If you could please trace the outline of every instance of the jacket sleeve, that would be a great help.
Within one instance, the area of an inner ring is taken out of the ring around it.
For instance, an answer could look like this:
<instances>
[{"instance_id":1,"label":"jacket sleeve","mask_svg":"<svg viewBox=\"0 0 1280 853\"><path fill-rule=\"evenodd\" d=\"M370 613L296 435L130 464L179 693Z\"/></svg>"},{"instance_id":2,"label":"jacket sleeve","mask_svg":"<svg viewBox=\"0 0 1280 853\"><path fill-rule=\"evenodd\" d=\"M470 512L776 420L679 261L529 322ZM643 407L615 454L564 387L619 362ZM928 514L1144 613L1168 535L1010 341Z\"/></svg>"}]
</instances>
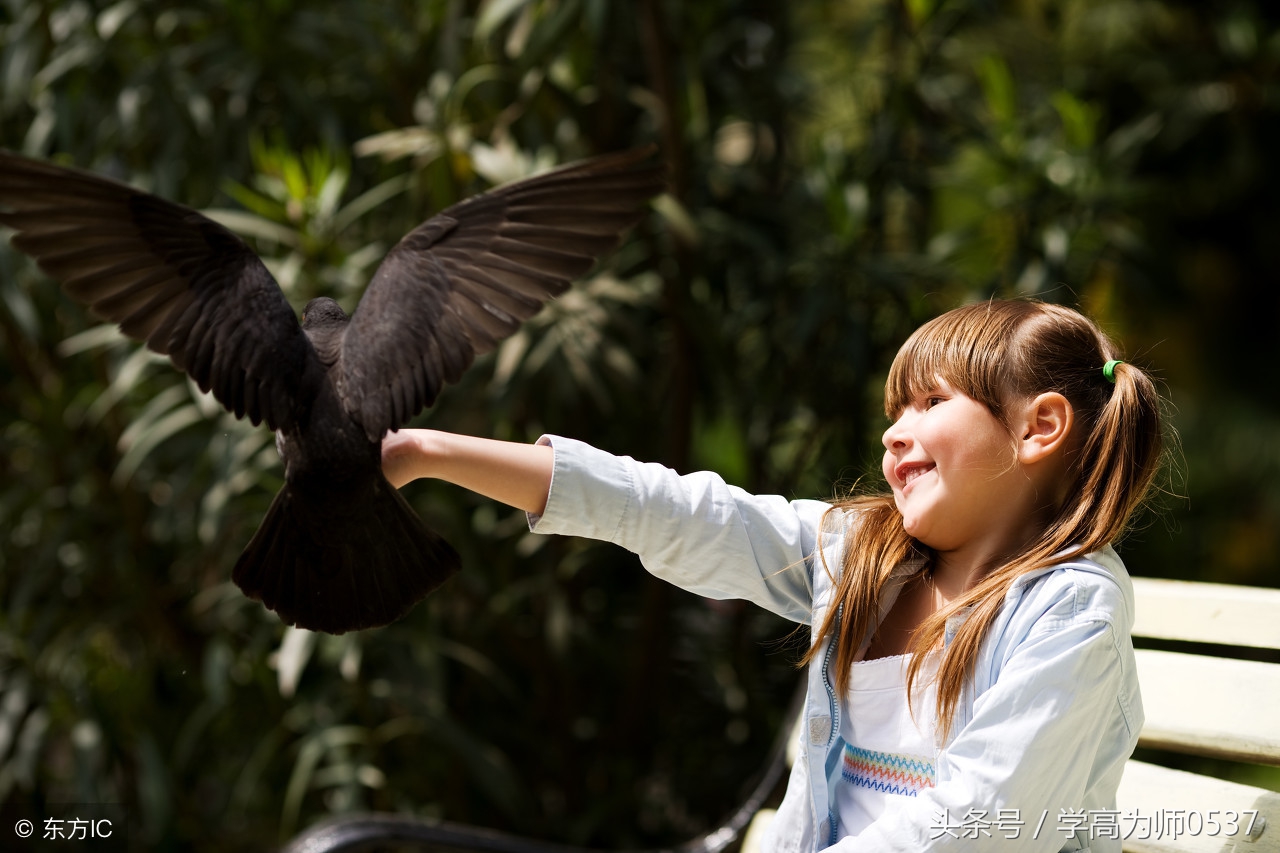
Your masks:
<instances>
[{"instance_id":1,"label":"jacket sleeve","mask_svg":"<svg viewBox=\"0 0 1280 853\"><path fill-rule=\"evenodd\" d=\"M701 472L682 476L663 466L612 455L571 439L544 436L539 442L552 445L556 461L545 511L529 519L533 532L573 535L613 542L637 554L648 572L696 594L718 599L739 598L748 600L795 622L809 622L813 587L809 576L819 528L831 507L820 501L790 501L778 496L755 496L729 485L715 473ZM823 538L824 551L838 554L839 535L835 532Z\"/></svg>"},{"instance_id":2,"label":"jacket sleeve","mask_svg":"<svg viewBox=\"0 0 1280 853\"><path fill-rule=\"evenodd\" d=\"M831 849L843 853L862 851L1008 851L1012 840L1019 851L1055 851L1075 848L1071 836L1090 829L1078 819L1087 788L1109 786L1113 793L1136 734L1124 705L1126 673L1113 624L1103 619L1046 616L1006 660L995 683L975 700L971 719L940 754L937 785L914 798L900 798L882 817L857 836L843 839ZM1116 756L1103 762L1098 767L1098 756Z\"/></svg>"}]
</instances>

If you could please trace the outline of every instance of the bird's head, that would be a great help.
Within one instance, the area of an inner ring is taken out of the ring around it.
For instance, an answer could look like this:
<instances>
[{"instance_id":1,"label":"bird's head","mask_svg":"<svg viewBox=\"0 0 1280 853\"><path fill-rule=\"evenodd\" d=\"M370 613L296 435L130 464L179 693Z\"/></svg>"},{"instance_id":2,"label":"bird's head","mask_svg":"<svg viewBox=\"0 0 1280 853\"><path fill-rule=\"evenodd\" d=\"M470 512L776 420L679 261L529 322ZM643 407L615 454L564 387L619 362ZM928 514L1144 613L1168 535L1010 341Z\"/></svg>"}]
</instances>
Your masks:
<instances>
[{"instance_id":1,"label":"bird's head","mask_svg":"<svg viewBox=\"0 0 1280 853\"><path fill-rule=\"evenodd\" d=\"M322 328L328 326L343 326L349 321L349 317L334 299L327 297L318 297L309 301L303 309L302 318L302 326L304 330Z\"/></svg>"}]
</instances>

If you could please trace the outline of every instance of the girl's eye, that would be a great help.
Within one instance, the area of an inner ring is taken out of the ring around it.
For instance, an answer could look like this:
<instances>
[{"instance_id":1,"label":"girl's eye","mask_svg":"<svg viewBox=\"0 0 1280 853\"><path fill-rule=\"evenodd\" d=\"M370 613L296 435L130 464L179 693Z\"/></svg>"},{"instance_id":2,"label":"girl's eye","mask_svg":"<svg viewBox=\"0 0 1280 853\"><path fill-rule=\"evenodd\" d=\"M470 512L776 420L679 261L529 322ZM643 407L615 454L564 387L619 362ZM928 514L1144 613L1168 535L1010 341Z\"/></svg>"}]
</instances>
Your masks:
<instances>
[{"instance_id":1,"label":"girl's eye","mask_svg":"<svg viewBox=\"0 0 1280 853\"><path fill-rule=\"evenodd\" d=\"M929 409L945 400L940 396L930 396L925 399L925 408Z\"/></svg>"}]
</instances>

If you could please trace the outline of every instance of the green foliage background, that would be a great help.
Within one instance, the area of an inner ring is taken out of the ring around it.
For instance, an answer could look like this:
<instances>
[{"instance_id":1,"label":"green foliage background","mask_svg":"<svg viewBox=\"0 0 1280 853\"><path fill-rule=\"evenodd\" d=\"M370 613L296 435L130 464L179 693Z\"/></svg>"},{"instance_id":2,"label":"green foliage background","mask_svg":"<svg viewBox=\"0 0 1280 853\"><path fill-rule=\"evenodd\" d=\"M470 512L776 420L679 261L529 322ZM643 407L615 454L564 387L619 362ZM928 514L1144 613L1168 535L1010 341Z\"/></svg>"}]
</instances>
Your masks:
<instances>
[{"instance_id":1,"label":"green foliage background","mask_svg":"<svg viewBox=\"0 0 1280 853\"><path fill-rule=\"evenodd\" d=\"M709 467L751 490L827 498L876 470L882 376L897 346L918 323L965 300L1018 293L1084 306L1165 380L1182 450L1160 511L1123 548L1133 573L1275 586L1280 552L1280 411L1272 391L1280 278L1275 152L1280 151L1280 11L1272 3L1133 0L848 0L844 1L336 0L0 0L0 146L106 173L209 211L255 242L295 305L324 292L352 306L384 250L415 224L453 200L553 163L656 140L671 166L671 193L614 257L450 389L417 424L526 441L550 430L684 470ZM606 544L528 536L523 517L440 484L414 483L407 496L462 551L467 571L395 626L335 639L290 630L230 585L229 569L281 480L270 433L233 420L168 365L103 327L7 247L0 258L0 803L35 811L52 802L123 802L138 848L195 851L270 847L326 813L368 809L414 812L583 845L665 844L703 831L738 800L786 711L797 647L790 626L736 603L705 602L647 578L633 557Z\"/></svg>"}]
</instances>

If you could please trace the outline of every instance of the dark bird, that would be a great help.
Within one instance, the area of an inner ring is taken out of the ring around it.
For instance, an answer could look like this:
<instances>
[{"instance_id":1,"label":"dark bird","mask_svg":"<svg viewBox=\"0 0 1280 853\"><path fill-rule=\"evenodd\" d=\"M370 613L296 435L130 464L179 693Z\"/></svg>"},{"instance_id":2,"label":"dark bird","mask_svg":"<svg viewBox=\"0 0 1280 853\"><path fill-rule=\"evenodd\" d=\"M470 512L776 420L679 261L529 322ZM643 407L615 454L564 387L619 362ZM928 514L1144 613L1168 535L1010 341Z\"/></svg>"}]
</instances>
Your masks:
<instances>
[{"instance_id":1,"label":"dark bird","mask_svg":"<svg viewBox=\"0 0 1280 853\"><path fill-rule=\"evenodd\" d=\"M29 255L73 297L171 361L235 415L273 428L285 467L285 483L233 569L233 579L248 597L259 599L288 623L333 634L392 623L460 568L454 548L426 526L381 472L381 438L433 403L444 384L457 381L466 369L612 249L663 186L663 171L649 148L587 160L509 184L451 206L411 231L385 256L350 318L332 298L315 298L304 307L301 324L260 258L234 233L194 210L99 176L0 151L0 223L16 231L11 244Z\"/></svg>"}]
</instances>

